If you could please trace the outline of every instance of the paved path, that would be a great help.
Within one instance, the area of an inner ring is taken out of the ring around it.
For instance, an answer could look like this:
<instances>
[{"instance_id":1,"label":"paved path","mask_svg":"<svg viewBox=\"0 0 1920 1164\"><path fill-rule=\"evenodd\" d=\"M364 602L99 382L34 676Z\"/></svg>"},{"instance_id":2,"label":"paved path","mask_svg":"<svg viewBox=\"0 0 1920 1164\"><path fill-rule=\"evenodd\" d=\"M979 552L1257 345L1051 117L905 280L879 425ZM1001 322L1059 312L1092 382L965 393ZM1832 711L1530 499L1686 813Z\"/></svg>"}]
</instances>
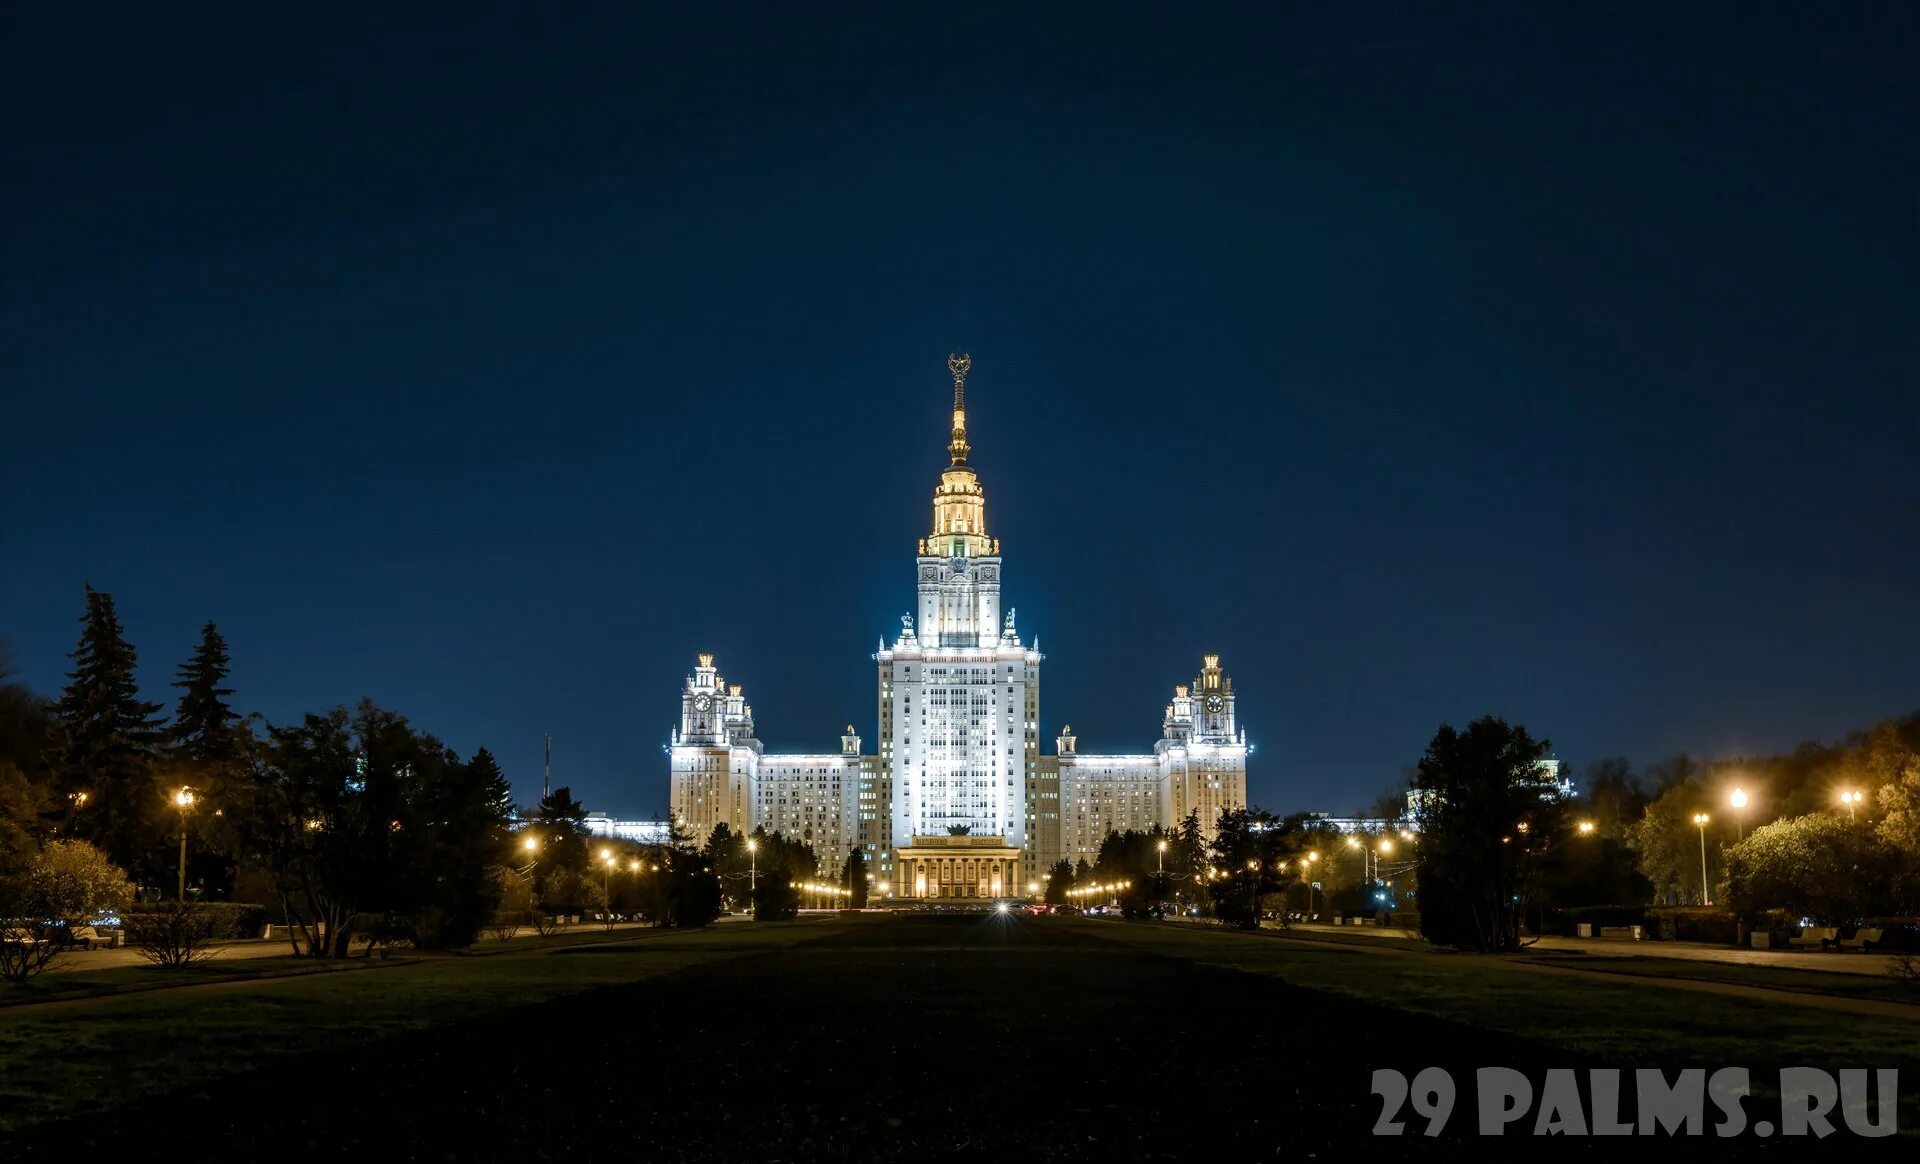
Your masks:
<instances>
[{"instance_id":1,"label":"paved path","mask_svg":"<svg viewBox=\"0 0 1920 1164\"><path fill-rule=\"evenodd\" d=\"M1660 958L1883 977L1887 967L1887 955L1846 953L1835 951L1763 950L1685 942L1641 942L1605 939L1583 939L1543 936L1530 947L1537 951L1570 951L1609 957ZM1402 929L1385 927L1347 927L1295 924L1289 932L1309 936L1320 935L1386 942L1420 942L1418 935Z\"/></svg>"}]
</instances>

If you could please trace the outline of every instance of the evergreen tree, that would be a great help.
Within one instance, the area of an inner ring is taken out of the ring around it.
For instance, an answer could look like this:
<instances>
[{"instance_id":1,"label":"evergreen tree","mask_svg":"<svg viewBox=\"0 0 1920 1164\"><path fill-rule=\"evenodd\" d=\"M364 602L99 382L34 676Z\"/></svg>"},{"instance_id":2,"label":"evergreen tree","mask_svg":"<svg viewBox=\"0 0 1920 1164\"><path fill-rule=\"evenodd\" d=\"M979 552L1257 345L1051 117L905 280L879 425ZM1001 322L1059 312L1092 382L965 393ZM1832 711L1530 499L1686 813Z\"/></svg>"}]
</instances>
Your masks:
<instances>
[{"instance_id":1,"label":"evergreen tree","mask_svg":"<svg viewBox=\"0 0 1920 1164\"><path fill-rule=\"evenodd\" d=\"M549 873L565 868L577 876L586 869L589 858L590 834L585 825L587 813L583 805L572 797L569 785L555 788L538 803L533 818L533 831L540 843L540 867Z\"/></svg>"},{"instance_id":2,"label":"evergreen tree","mask_svg":"<svg viewBox=\"0 0 1920 1164\"><path fill-rule=\"evenodd\" d=\"M56 796L78 807L72 832L95 843L138 880L159 881L165 861L160 848L173 822L156 779L154 763L160 736L157 704L141 700L135 678L136 652L123 636L111 596L87 586L80 644L70 656L76 664L55 710L59 729L52 759L56 774Z\"/></svg>"},{"instance_id":3,"label":"evergreen tree","mask_svg":"<svg viewBox=\"0 0 1920 1164\"><path fill-rule=\"evenodd\" d=\"M849 854L844 868L843 883L850 893L846 903L853 909L865 909L868 903L869 889L864 854L856 847Z\"/></svg>"},{"instance_id":4,"label":"evergreen tree","mask_svg":"<svg viewBox=\"0 0 1920 1164\"><path fill-rule=\"evenodd\" d=\"M241 732L240 719L227 701L233 689L222 686L230 672L228 649L214 622L207 622L203 628L201 641L193 656L179 668L174 686L182 691L168 735L172 745L183 758L205 765L224 765L232 762L237 754Z\"/></svg>"},{"instance_id":5,"label":"evergreen tree","mask_svg":"<svg viewBox=\"0 0 1920 1164\"><path fill-rule=\"evenodd\" d=\"M1050 905L1065 905L1069 902L1068 892L1075 887L1075 875L1074 868L1070 860L1062 858L1051 867L1045 888L1045 902Z\"/></svg>"},{"instance_id":6,"label":"evergreen tree","mask_svg":"<svg viewBox=\"0 0 1920 1164\"><path fill-rule=\"evenodd\" d=\"M1443 723L1421 760L1415 787L1420 791L1419 896L1423 935L1436 944L1506 952L1519 948L1519 928L1536 876L1535 852L1551 842L1556 805L1542 794L1538 765L1550 750L1548 740L1535 740L1525 728L1488 715L1459 731Z\"/></svg>"},{"instance_id":7,"label":"evergreen tree","mask_svg":"<svg viewBox=\"0 0 1920 1164\"><path fill-rule=\"evenodd\" d=\"M181 665L172 686L182 691L165 738L170 745L167 763L162 772L162 785L187 785L196 792L200 809L185 820L192 839L188 882L200 884L208 897L225 897L237 871L231 855L240 847L231 817L225 814L226 803L235 788L247 738L241 718L227 702L233 691L222 685L230 672L228 648L214 623L207 622L194 655Z\"/></svg>"}]
</instances>

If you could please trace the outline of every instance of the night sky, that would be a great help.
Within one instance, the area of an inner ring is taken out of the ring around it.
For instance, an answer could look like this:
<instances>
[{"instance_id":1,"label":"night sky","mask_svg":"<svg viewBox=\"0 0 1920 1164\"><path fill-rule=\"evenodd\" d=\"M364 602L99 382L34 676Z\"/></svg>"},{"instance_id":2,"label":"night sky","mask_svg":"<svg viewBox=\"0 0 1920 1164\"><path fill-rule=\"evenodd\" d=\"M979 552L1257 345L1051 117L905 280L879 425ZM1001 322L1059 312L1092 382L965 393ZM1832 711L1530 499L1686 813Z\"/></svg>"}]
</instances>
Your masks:
<instances>
[{"instance_id":1,"label":"night sky","mask_svg":"<svg viewBox=\"0 0 1920 1164\"><path fill-rule=\"evenodd\" d=\"M0 629L26 682L57 691L89 581L114 595L156 699L209 617L230 637L240 705L277 721L370 695L462 751L492 747L522 792L538 789L542 733L555 736L555 780L615 814L660 813L679 684L704 649L747 691L768 749L832 750L849 720L874 744L876 639L899 629L947 440L948 351L971 351L970 432L1020 629L1043 647L1042 739L1073 723L1084 751L1148 751L1172 689L1221 652L1253 742L1250 794L1268 808L1353 810L1402 775L1440 723L1497 712L1551 738L1563 760L1771 751L1920 708L1919 156L1916 24L1903 5L1495 14L1480 4L1425 18L1374 5L1229 9L904 4L829 17L813 5L484 16L478 7L177 8L12 4L1 26Z\"/></svg>"}]
</instances>

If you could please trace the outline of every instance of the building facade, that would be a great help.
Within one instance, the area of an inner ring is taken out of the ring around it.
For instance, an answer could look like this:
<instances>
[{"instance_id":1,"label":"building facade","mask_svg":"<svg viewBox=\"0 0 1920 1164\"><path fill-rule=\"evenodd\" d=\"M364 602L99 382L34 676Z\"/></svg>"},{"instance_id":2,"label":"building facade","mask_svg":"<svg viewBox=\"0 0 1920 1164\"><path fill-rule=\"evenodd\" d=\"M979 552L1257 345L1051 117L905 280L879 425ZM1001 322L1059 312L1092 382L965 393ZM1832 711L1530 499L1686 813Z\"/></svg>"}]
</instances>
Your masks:
<instances>
[{"instance_id":1,"label":"building facade","mask_svg":"<svg viewBox=\"0 0 1920 1164\"><path fill-rule=\"evenodd\" d=\"M1091 860L1108 831L1175 825L1194 813L1208 832L1221 811L1244 806L1247 744L1236 715L1234 690L1216 655L1207 655L1193 684L1177 686L1153 752L1136 755L1079 755L1069 727L1056 740L1056 755L1041 754L1039 700L1042 653L1017 630L1015 608L1002 604L1002 547L988 531L985 490L969 460L965 400L968 356L949 358L954 393L947 465L934 491L931 531L917 542L915 606L890 642L883 638L876 652L879 732L871 755L849 724L837 754L769 755L761 748L741 686L727 684L704 653L681 690L680 722L668 747L673 818L702 842L721 822L738 831L762 828L806 840L820 859L822 875L835 875L854 848L864 853L876 896L911 899L1015 897L1038 893L1049 867L1062 858Z\"/></svg>"}]
</instances>

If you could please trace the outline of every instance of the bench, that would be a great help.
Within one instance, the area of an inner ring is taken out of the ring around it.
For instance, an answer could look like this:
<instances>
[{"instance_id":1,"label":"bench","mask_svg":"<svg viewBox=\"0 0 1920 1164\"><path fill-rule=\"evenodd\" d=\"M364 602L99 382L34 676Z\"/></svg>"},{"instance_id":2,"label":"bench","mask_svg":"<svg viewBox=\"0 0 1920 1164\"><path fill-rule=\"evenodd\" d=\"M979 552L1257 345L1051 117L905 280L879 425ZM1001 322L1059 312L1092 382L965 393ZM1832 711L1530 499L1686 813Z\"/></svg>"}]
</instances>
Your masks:
<instances>
[{"instance_id":1,"label":"bench","mask_svg":"<svg viewBox=\"0 0 1920 1164\"><path fill-rule=\"evenodd\" d=\"M1788 939L1788 945L1793 948L1814 949L1823 949L1829 944L1838 941L1838 927L1806 927L1800 934Z\"/></svg>"},{"instance_id":2,"label":"bench","mask_svg":"<svg viewBox=\"0 0 1920 1164\"><path fill-rule=\"evenodd\" d=\"M70 928L65 936L69 946L92 950L95 946L110 947L114 944L111 938L98 932L92 925Z\"/></svg>"},{"instance_id":3,"label":"bench","mask_svg":"<svg viewBox=\"0 0 1920 1164\"><path fill-rule=\"evenodd\" d=\"M1879 928L1861 928L1850 938L1838 940L1835 944L1840 950L1852 950L1862 952L1870 951L1882 941L1883 930Z\"/></svg>"},{"instance_id":4,"label":"bench","mask_svg":"<svg viewBox=\"0 0 1920 1164\"><path fill-rule=\"evenodd\" d=\"M1631 926L1604 926L1599 929L1598 937L1602 939L1621 940L1631 940L1636 941L1641 939L1641 927L1637 925Z\"/></svg>"}]
</instances>

